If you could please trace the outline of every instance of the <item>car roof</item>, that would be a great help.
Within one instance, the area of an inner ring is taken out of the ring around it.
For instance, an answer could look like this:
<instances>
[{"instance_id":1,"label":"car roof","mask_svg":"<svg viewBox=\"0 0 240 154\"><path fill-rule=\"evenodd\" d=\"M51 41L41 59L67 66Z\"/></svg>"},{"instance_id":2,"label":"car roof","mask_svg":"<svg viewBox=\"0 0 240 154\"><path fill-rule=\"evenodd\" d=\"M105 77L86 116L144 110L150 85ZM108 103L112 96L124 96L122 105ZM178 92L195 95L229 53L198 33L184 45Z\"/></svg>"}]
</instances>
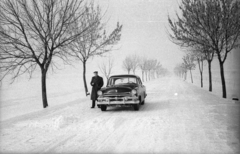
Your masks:
<instances>
[{"instance_id":1,"label":"car roof","mask_svg":"<svg viewBox=\"0 0 240 154\"><path fill-rule=\"evenodd\" d=\"M120 75L113 75L110 77L134 77L139 78L139 76L132 74L122 74Z\"/></svg>"}]
</instances>

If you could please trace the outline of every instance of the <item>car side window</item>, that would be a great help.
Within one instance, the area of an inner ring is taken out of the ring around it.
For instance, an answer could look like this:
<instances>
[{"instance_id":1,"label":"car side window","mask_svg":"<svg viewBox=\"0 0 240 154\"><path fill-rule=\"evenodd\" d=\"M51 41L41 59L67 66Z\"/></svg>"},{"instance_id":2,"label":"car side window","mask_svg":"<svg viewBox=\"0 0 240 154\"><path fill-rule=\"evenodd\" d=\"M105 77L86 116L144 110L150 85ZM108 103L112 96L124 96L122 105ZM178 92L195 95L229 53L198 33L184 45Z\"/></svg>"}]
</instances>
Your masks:
<instances>
[{"instance_id":1,"label":"car side window","mask_svg":"<svg viewBox=\"0 0 240 154\"><path fill-rule=\"evenodd\" d=\"M108 85L107 83L108 86L113 85L114 80L111 78L108 80Z\"/></svg>"},{"instance_id":2,"label":"car side window","mask_svg":"<svg viewBox=\"0 0 240 154\"><path fill-rule=\"evenodd\" d=\"M137 84L140 85L139 79L137 79Z\"/></svg>"},{"instance_id":3,"label":"car side window","mask_svg":"<svg viewBox=\"0 0 240 154\"><path fill-rule=\"evenodd\" d=\"M142 85L142 84L139 78L137 78L137 81L138 85Z\"/></svg>"}]
</instances>

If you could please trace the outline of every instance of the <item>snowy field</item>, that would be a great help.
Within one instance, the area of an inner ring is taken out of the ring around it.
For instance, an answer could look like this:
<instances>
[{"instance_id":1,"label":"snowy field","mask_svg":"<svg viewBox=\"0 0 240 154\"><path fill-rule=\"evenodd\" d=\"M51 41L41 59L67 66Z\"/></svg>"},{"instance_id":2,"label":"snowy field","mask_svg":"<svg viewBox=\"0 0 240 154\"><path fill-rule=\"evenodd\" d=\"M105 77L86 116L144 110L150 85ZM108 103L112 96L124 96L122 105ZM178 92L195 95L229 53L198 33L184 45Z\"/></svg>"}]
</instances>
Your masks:
<instances>
[{"instance_id":1,"label":"snowy field","mask_svg":"<svg viewBox=\"0 0 240 154\"><path fill-rule=\"evenodd\" d=\"M44 110L13 118L5 121L1 123L1 129L0 152L4 153L8 152L29 153L207 153L211 154L216 153L239 153L240 144L239 127L239 105L230 100L223 99L191 84L173 76L158 79L145 83L148 94L145 105L141 106L139 111L135 111L131 108L108 108L106 112L102 112L99 108L90 109L89 98L78 98L74 101L51 107Z\"/></svg>"},{"instance_id":2,"label":"snowy field","mask_svg":"<svg viewBox=\"0 0 240 154\"><path fill-rule=\"evenodd\" d=\"M36 70L34 73L32 78L30 80L28 74L23 75L18 78L11 84L11 76L7 76L3 81L0 87L0 121L2 121L22 115L34 112L43 110L41 90L41 75L39 70ZM74 66L60 64L59 69L55 69L55 71L49 70L47 77L47 91L49 107L51 107L70 102L85 97L84 86L83 88L82 67L82 63L75 63ZM92 76L92 72L96 69L95 65L90 63L89 61L89 65L93 66L93 68L89 68L86 75L87 79L88 87L91 88L90 84L90 80Z\"/></svg>"},{"instance_id":3,"label":"snowy field","mask_svg":"<svg viewBox=\"0 0 240 154\"><path fill-rule=\"evenodd\" d=\"M41 87L41 78L40 73L39 75L35 75L32 79L28 80L26 76L23 76L17 79L13 84L9 85L8 83L4 83L1 87L1 97L0 101L1 101L0 105L1 109L1 121L7 119L27 113L33 112L43 108L42 106ZM56 105L64 103L75 100L83 96L82 83L80 76L81 72L75 69L72 73L56 74L49 74L47 80L47 85L48 99L50 107ZM8 81L7 79L3 81ZM37 74L38 72L34 73Z\"/></svg>"}]
</instances>

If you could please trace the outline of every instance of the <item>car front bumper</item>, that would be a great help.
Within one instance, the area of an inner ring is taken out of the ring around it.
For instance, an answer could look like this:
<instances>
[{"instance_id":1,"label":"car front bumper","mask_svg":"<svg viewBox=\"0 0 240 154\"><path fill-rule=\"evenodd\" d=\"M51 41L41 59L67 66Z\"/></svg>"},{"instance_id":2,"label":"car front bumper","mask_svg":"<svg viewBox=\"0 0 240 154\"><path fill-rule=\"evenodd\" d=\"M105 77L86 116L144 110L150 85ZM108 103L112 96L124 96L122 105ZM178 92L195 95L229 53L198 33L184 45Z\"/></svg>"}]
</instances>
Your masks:
<instances>
[{"instance_id":1,"label":"car front bumper","mask_svg":"<svg viewBox=\"0 0 240 154\"><path fill-rule=\"evenodd\" d=\"M98 98L97 105L128 105L135 104L139 104L139 99L136 97L127 97L129 98L125 98L119 99L119 98L114 100L113 98L109 99L110 98Z\"/></svg>"}]
</instances>

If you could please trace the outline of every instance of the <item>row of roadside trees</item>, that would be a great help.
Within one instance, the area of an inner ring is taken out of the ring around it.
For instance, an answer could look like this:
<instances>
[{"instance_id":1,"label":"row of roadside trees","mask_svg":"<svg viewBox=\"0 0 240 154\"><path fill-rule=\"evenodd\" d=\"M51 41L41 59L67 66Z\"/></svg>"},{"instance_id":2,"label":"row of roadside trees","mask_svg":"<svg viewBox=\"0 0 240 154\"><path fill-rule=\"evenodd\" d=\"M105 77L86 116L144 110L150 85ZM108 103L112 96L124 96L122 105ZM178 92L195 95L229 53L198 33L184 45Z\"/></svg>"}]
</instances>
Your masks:
<instances>
[{"instance_id":1,"label":"row of roadside trees","mask_svg":"<svg viewBox=\"0 0 240 154\"><path fill-rule=\"evenodd\" d=\"M167 69L162 67L161 63L156 59L151 59L143 57L140 57L135 54L134 54L126 57L123 62L122 67L128 74L132 71L134 75L135 74L137 69L138 69L141 71L142 79L143 82L146 81L153 79L158 78L161 76L167 75L168 74L168 70ZM145 79L144 77L145 75Z\"/></svg>"},{"instance_id":2,"label":"row of roadside trees","mask_svg":"<svg viewBox=\"0 0 240 154\"><path fill-rule=\"evenodd\" d=\"M211 65L212 61L216 58L218 60L220 68L220 74L222 86L222 97L225 98L227 97L226 85L224 71L224 64L226 60L229 53L234 49L239 48L240 44L240 1L224 0L206 0L202 1L196 0L182 0L182 1L179 7L181 11L176 14L177 17L175 19L168 17L169 24L170 30L169 35L172 41L176 44L183 48L188 50L188 55L198 62L201 79L201 86L203 86L202 79L203 65L203 61L207 61L208 65L209 79L209 91L212 91L212 80ZM189 69L183 64L176 66L175 71L178 74L186 74L186 70Z\"/></svg>"},{"instance_id":3,"label":"row of roadside trees","mask_svg":"<svg viewBox=\"0 0 240 154\"><path fill-rule=\"evenodd\" d=\"M196 59L195 59L194 55L190 54L186 54L183 58L182 57L183 63L177 65L174 69L174 73L178 76L184 78L185 81L187 78L187 72L190 71L191 78L191 82L193 83L192 70L194 70L196 66L196 64L194 63ZM203 86L202 81L201 79L201 87ZM201 65L199 62L199 66L201 67Z\"/></svg>"},{"instance_id":4,"label":"row of roadside trees","mask_svg":"<svg viewBox=\"0 0 240 154\"><path fill-rule=\"evenodd\" d=\"M56 61L61 60L66 63L69 64L77 60L82 62L83 66L83 79L86 95L88 94L88 89L85 76L87 61L90 57L99 56L109 51L120 41L122 26L118 22L115 28L109 32L106 28L107 23L104 21L104 17L99 6L95 5L93 1L90 2L85 0L30 0L0 0L0 64L1 82L6 75L11 74L13 80L21 75L28 72L30 79L33 72L39 68L41 72L42 94L43 107L46 108L48 106L47 95L46 78L49 68L53 69L58 68Z\"/></svg>"}]
</instances>

